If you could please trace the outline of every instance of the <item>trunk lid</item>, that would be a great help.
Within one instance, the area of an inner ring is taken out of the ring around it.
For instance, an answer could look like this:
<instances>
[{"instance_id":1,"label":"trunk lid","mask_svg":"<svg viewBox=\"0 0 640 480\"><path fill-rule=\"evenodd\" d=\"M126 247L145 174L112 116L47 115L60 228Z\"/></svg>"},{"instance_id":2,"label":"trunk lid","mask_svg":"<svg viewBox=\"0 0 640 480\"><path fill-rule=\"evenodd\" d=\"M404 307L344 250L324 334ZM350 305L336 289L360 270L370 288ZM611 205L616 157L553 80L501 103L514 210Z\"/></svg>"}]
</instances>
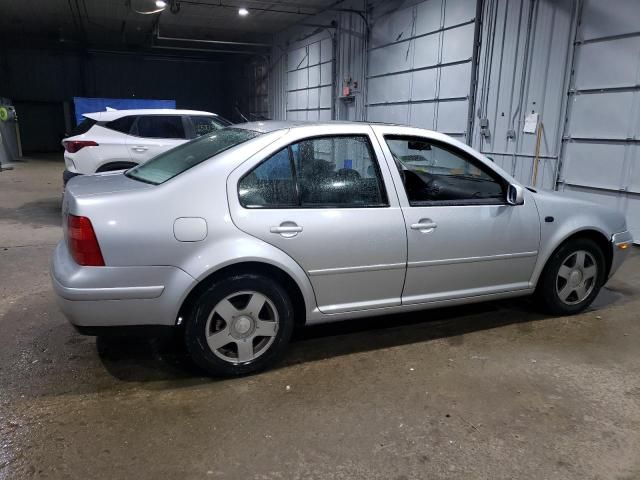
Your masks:
<instances>
[{"instance_id":1,"label":"trunk lid","mask_svg":"<svg viewBox=\"0 0 640 480\"><path fill-rule=\"evenodd\" d=\"M66 191L69 196L76 197L84 197L95 196L139 190L144 190L153 188L155 186L143 182L131 179L125 176L123 171L117 171L113 172L107 172L91 175L82 175L74 177L69 181L66 187Z\"/></svg>"}]
</instances>

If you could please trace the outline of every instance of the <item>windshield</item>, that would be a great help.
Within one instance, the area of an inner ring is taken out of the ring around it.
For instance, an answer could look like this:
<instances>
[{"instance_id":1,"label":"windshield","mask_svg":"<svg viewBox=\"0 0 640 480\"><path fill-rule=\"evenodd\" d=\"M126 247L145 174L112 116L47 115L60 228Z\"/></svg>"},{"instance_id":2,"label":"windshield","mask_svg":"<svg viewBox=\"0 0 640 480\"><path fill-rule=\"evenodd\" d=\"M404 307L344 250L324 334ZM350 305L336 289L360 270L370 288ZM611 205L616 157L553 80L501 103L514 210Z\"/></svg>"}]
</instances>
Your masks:
<instances>
[{"instance_id":1,"label":"windshield","mask_svg":"<svg viewBox=\"0 0 640 480\"><path fill-rule=\"evenodd\" d=\"M127 171L125 176L144 182L156 185L163 183L210 158L261 134L257 132L243 129L225 128L200 137L159 155L148 162Z\"/></svg>"}]
</instances>

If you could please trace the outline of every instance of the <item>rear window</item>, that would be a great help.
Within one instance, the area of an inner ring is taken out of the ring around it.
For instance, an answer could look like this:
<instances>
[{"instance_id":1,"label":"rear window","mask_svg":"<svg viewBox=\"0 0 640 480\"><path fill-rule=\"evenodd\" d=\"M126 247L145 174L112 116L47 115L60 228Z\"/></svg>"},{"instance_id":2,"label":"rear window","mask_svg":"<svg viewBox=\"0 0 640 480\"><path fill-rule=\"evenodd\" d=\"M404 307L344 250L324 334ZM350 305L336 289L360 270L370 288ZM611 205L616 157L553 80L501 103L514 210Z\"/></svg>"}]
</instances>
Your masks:
<instances>
[{"instance_id":1,"label":"rear window","mask_svg":"<svg viewBox=\"0 0 640 480\"><path fill-rule=\"evenodd\" d=\"M83 121L78 124L70 133L69 136L81 135L89 131L89 129L97 123L97 121L89 118L85 117Z\"/></svg>"},{"instance_id":2,"label":"rear window","mask_svg":"<svg viewBox=\"0 0 640 480\"><path fill-rule=\"evenodd\" d=\"M130 133L133 124L136 118L135 116L127 116L105 123L104 126L109 129L123 133L128 134Z\"/></svg>"},{"instance_id":3,"label":"rear window","mask_svg":"<svg viewBox=\"0 0 640 480\"><path fill-rule=\"evenodd\" d=\"M261 133L243 129L226 128L201 137L163 153L146 163L138 166L126 172L127 177L147 183L157 185L165 182L191 168L220 153L247 141L259 135Z\"/></svg>"}]
</instances>

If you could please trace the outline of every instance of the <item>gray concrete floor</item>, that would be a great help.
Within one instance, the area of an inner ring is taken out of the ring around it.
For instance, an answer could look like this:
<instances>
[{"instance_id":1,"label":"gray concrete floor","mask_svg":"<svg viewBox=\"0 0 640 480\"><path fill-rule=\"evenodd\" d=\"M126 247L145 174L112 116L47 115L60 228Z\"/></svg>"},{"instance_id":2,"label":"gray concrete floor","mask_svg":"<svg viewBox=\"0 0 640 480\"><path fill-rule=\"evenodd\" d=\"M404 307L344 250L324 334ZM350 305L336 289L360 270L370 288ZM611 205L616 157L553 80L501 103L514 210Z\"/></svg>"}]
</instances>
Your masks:
<instances>
[{"instance_id":1,"label":"gray concrete floor","mask_svg":"<svg viewBox=\"0 0 640 480\"><path fill-rule=\"evenodd\" d=\"M177 345L161 340L117 340L79 336L56 308L48 277L48 259L61 234L59 213L61 162L35 159L0 175L0 479L47 478L119 478L340 479L505 478L640 479L640 256L636 251L586 314L568 318L543 317L524 299L380 318L306 329L298 334L285 361L272 370L254 377L213 381L196 372Z\"/></svg>"}]
</instances>

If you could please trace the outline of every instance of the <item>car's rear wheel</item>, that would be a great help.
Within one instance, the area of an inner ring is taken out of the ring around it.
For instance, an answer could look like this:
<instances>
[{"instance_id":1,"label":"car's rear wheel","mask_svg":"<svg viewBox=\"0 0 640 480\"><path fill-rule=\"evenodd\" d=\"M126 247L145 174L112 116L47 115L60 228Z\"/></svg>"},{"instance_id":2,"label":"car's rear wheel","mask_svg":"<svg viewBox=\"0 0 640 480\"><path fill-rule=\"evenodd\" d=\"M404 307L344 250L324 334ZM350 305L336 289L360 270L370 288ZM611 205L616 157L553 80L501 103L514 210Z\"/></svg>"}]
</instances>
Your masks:
<instances>
[{"instance_id":1,"label":"car's rear wheel","mask_svg":"<svg viewBox=\"0 0 640 480\"><path fill-rule=\"evenodd\" d=\"M603 253L599 246L591 240L586 238L581 238L567 242L557 249L548 261L538 283L536 295L543 308L550 313L558 315L568 315L578 313L584 310L591 304L598 294L606 279L605 274L606 261Z\"/></svg>"},{"instance_id":2,"label":"car's rear wheel","mask_svg":"<svg viewBox=\"0 0 640 480\"><path fill-rule=\"evenodd\" d=\"M196 301L191 316L187 321L185 331L186 345L194 361L207 372L215 376L236 376L257 372L273 364L284 352L292 334L294 324L292 303L284 288L276 282L261 275L243 274L216 282L204 291Z\"/></svg>"}]
</instances>

